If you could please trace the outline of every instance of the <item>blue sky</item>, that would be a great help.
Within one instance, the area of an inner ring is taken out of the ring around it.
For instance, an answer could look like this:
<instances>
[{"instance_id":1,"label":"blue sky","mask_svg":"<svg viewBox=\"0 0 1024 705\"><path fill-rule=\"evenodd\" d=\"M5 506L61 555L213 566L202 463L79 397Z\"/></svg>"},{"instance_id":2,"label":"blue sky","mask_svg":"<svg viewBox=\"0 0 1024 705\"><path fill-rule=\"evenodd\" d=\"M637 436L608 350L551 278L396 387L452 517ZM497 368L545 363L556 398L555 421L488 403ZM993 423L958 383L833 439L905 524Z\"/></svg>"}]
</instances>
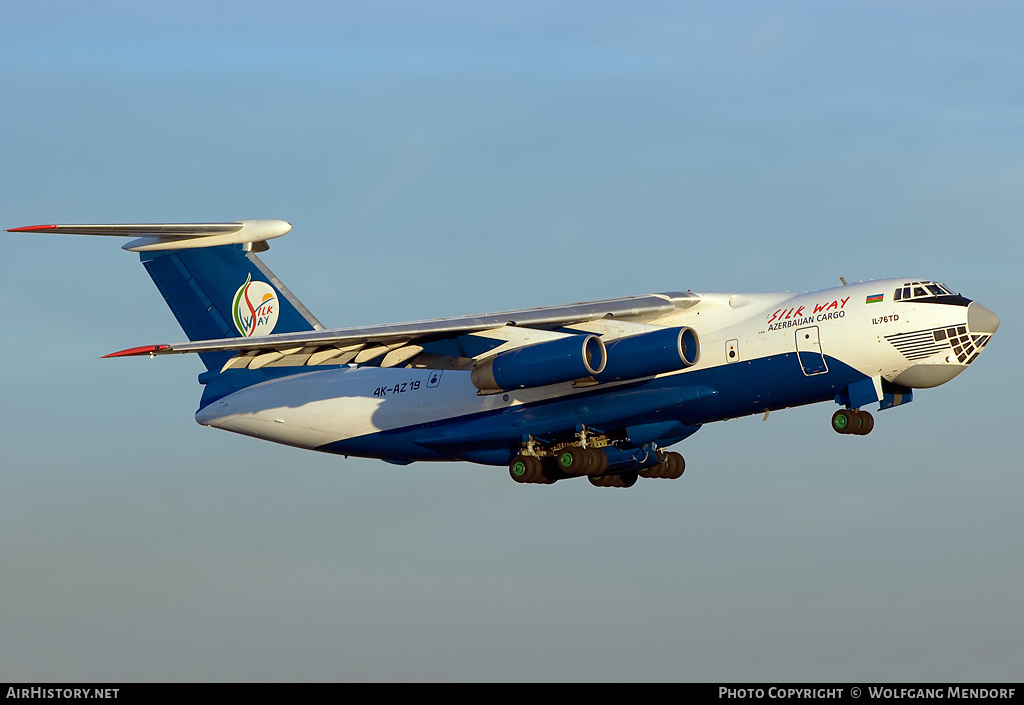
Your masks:
<instances>
[{"instance_id":1,"label":"blue sky","mask_svg":"<svg viewBox=\"0 0 1024 705\"><path fill-rule=\"evenodd\" d=\"M459 464L397 466L303 453L195 425L198 359L99 360L112 350L184 337L135 258L110 240L4 234L0 406L0 679L17 681L162 680L696 680L748 681L1019 680L1022 643L1021 479L1016 441L1021 240L1024 169L1023 10L1015 3L314 3L6 2L0 3L0 225L284 218L296 227L262 258L326 325L381 323L662 291L803 291L855 280L907 275L939 279L998 312L1003 326L978 363L951 384L917 393L914 404L878 414L871 437L843 438L828 430L828 404L710 425L679 446L689 469L682 480L611 492L567 482L550 487L515 486L502 469Z\"/></svg>"}]
</instances>

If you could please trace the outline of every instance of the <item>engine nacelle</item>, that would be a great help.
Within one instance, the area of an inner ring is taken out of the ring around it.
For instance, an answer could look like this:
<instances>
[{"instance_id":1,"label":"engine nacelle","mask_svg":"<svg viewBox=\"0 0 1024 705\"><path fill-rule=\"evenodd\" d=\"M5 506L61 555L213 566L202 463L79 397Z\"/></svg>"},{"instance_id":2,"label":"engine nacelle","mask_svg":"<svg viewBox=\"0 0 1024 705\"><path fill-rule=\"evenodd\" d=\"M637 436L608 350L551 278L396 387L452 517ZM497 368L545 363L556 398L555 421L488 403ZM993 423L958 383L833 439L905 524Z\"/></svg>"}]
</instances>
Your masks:
<instances>
[{"instance_id":1,"label":"engine nacelle","mask_svg":"<svg viewBox=\"0 0 1024 705\"><path fill-rule=\"evenodd\" d=\"M616 339L606 343L607 363L602 371L593 376L599 383L633 379L671 372L691 366L698 361L700 352L699 340L696 332L687 326L665 329Z\"/></svg>"},{"instance_id":2,"label":"engine nacelle","mask_svg":"<svg viewBox=\"0 0 1024 705\"><path fill-rule=\"evenodd\" d=\"M607 357L604 344L597 335L570 335L564 338L537 343L501 353L478 364L471 372L472 383L483 393L495 393L509 390L536 387L565 382L597 375L605 368Z\"/></svg>"}]
</instances>

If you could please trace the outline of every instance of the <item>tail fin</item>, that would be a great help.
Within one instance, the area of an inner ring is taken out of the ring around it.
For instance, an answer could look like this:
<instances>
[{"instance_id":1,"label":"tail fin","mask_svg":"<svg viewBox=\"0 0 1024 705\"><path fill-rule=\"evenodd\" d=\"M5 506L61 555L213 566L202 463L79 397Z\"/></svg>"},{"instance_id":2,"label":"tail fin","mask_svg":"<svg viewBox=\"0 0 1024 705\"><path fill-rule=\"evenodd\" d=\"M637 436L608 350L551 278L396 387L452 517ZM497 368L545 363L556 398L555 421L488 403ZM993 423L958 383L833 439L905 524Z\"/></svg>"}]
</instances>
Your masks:
<instances>
[{"instance_id":1,"label":"tail fin","mask_svg":"<svg viewBox=\"0 0 1024 705\"><path fill-rule=\"evenodd\" d=\"M140 259L188 338L194 341L199 340L318 330L324 327L246 245L227 245L215 247L139 253ZM217 373L233 353L199 353L208 370Z\"/></svg>"},{"instance_id":2,"label":"tail fin","mask_svg":"<svg viewBox=\"0 0 1024 705\"><path fill-rule=\"evenodd\" d=\"M142 262L189 339L198 340L320 330L323 326L258 258L254 252L269 249L266 240L282 236L291 230L291 224L278 220L250 220L221 223L59 225L38 225L12 229L8 232L26 232L137 237L122 248L139 253ZM209 372L219 372L232 352L199 353Z\"/></svg>"}]
</instances>

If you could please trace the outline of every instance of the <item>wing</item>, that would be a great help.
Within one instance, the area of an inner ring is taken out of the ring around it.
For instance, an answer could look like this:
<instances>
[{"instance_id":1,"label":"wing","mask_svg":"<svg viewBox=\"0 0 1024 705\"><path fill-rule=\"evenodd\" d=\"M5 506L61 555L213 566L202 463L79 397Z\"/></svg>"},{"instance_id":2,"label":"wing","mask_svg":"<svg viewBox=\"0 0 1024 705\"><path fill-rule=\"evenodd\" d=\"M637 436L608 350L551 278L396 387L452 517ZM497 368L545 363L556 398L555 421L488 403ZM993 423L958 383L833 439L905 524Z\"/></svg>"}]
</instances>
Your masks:
<instances>
[{"instance_id":1,"label":"wing","mask_svg":"<svg viewBox=\"0 0 1024 705\"><path fill-rule=\"evenodd\" d=\"M674 311L692 306L700 300L697 294L670 292L624 298L462 317L243 338L231 338L137 347L112 353L104 357L177 354L219 351L238 351L237 355L226 363L223 369L247 367L252 370L267 366L370 364L386 367L405 365L443 369L469 369L477 359L492 356L504 350L586 332L617 337L644 332L659 327L646 324Z\"/></svg>"}]
</instances>

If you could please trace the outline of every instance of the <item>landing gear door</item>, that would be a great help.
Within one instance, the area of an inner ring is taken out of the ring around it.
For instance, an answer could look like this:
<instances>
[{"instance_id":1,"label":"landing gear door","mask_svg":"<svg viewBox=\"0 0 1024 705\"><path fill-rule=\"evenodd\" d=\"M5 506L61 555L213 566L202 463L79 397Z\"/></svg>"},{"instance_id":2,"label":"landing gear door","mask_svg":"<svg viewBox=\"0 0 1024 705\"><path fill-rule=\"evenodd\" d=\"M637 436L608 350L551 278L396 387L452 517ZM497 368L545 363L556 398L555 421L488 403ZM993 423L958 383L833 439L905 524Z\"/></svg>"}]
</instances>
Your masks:
<instances>
[{"instance_id":1,"label":"landing gear door","mask_svg":"<svg viewBox=\"0 0 1024 705\"><path fill-rule=\"evenodd\" d=\"M819 329L816 325L797 329L795 333L797 354L799 362L804 374L808 376L826 373L828 369L820 344Z\"/></svg>"}]
</instances>

